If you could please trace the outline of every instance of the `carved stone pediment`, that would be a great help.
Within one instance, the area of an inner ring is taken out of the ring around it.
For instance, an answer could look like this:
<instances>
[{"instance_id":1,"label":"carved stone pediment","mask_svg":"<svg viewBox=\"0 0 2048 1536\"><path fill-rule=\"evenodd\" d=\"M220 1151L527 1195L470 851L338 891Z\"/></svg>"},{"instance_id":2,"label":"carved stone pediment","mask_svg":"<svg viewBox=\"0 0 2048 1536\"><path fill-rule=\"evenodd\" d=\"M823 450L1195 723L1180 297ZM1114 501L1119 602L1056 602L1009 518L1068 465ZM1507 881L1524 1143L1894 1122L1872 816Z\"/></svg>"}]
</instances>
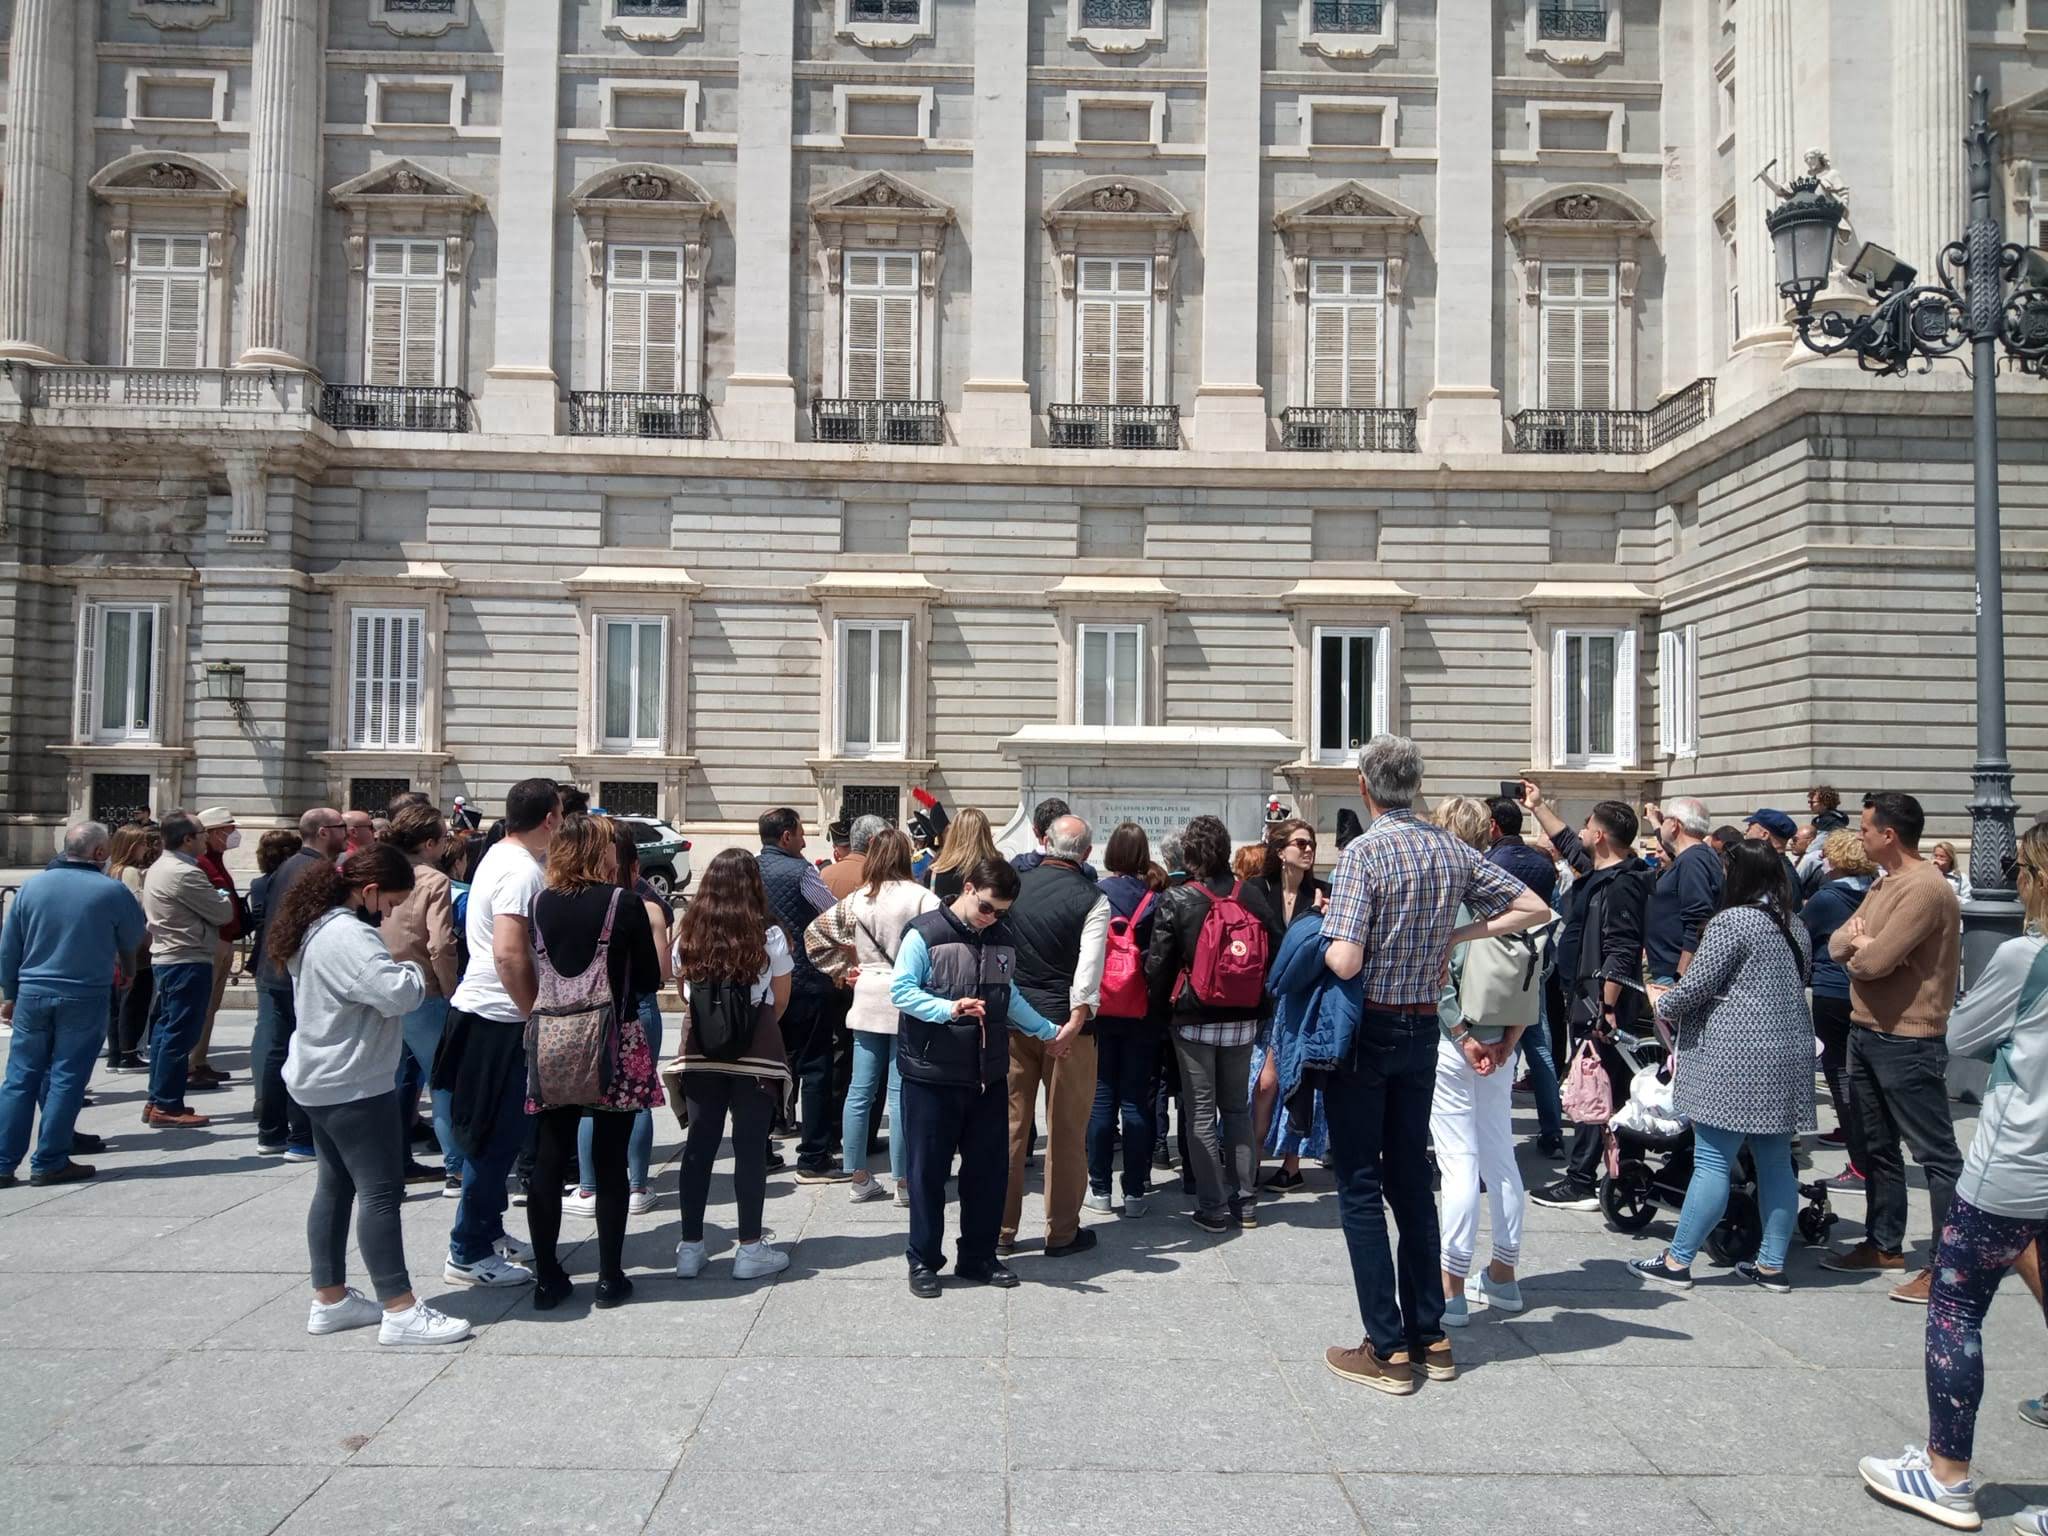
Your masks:
<instances>
[{"instance_id":1,"label":"carved stone pediment","mask_svg":"<svg viewBox=\"0 0 2048 1536\"><path fill-rule=\"evenodd\" d=\"M1148 182L1128 177L1115 176L1090 179L1060 195L1043 218L1047 227L1065 247L1077 232L1084 229L1100 232L1121 231L1134 234L1150 231L1162 239L1188 226L1188 211L1166 191Z\"/></svg>"},{"instance_id":2,"label":"carved stone pediment","mask_svg":"<svg viewBox=\"0 0 2048 1536\"><path fill-rule=\"evenodd\" d=\"M166 201L233 204L241 202L242 192L222 171L193 156L160 151L131 154L109 164L91 178L89 185L100 201L116 203L149 203Z\"/></svg>"},{"instance_id":3,"label":"carved stone pediment","mask_svg":"<svg viewBox=\"0 0 2048 1536\"><path fill-rule=\"evenodd\" d=\"M485 199L479 194L408 159L400 159L351 178L331 190L329 199L337 206L349 210L371 202L425 206L440 206L472 212L484 207Z\"/></svg>"},{"instance_id":4,"label":"carved stone pediment","mask_svg":"<svg viewBox=\"0 0 2048 1536\"><path fill-rule=\"evenodd\" d=\"M1279 212L1273 224L1283 235L1306 228L1382 228L1389 232L1412 233L1420 228L1421 218L1418 212L1352 180L1318 193Z\"/></svg>"},{"instance_id":5,"label":"carved stone pediment","mask_svg":"<svg viewBox=\"0 0 2048 1536\"><path fill-rule=\"evenodd\" d=\"M1610 242L1646 237L1652 233L1654 222L1648 212L1613 190L1593 187L1574 187L1547 191L1531 203L1520 215L1507 221L1508 233L1523 240L1530 236L1598 238Z\"/></svg>"},{"instance_id":6,"label":"carved stone pediment","mask_svg":"<svg viewBox=\"0 0 2048 1536\"><path fill-rule=\"evenodd\" d=\"M954 210L932 194L886 171L877 171L811 200L810 211L813 220L826 226L851 222L948 225L954 221Z\"/></svg>"},{"instance_id":7,"label":"carved stone pediment","mask_svg":"<svg viewBox=\"0 0 2048 1536\"><path fill-rule=\"evenodd\" d=\"M579 212L598 207L611 212L643 212L652 217L696 215L700 217L716 212L716 206L694 181L672 168L649 163L636 163L608 168L580 184L570 196L571 208Z\"/></svg>"}]
</instances>

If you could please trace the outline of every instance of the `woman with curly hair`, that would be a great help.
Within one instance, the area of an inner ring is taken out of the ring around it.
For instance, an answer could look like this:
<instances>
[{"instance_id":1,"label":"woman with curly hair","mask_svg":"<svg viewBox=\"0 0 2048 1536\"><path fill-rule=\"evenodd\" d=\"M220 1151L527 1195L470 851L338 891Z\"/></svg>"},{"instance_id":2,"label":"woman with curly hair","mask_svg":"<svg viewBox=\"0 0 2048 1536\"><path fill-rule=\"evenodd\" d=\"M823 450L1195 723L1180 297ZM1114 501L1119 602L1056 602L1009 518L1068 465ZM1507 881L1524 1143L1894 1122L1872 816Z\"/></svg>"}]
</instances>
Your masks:
<instances>
[{"instance_id":1,"label":"woman with curly hair","mask_svg":"<svg viewBox=\"0 0 2048 1536\"><path fill-rule=\"evenodd\" d=\"M403 854L387 844L359 849L343 866L323 861L300 877L266 925L271 957L293 978L297 1022L282 1073L284 1088L309 1118L318 1172L306 1223L314 1294L307 1329L317 1336L378 1323L380 1344L396 1346L447 1344L469 1336L470 1326L418 1302L409 1282L399 1217L404 1187L404 1153L393 1130L398 1121L397 1078L404 1018L426 994L420 967L393 959L375 924L397 909L414 889L413 869ZM356 1212L359 1247L378 1299L374 1303L344 1282L352 1206Z\"/></svg>"},{"instance_id":2,"label":"woman with curly hair","mask_svg":"<svg viewBox=\"0 0 2048 1536\"><path fill-rule=\"evenodd\" d=\"M1852 1031L1849 975L1827 952L1833 932L1854 915L1871 888L1877 869L1855 831L1844 829L1828 833L1823 840L1823 882L1814 891L1800 913L1812 942L1811 1008L1814 1031L1820 1042L1823 1073L1837 1119L1837 1128L1820 1138L1827 1145L1848 1147L1849 1166L1830 1183L1832 1187L1864 1192L1865 1148L1861 1122L1850 1106L1846 1070L1847 1045Z\"/></svg>"},{"instance_id":3,"label":"woman with curly hair","mask_svg":"<svg viewBox=\"0 0 2048 1536\"><path fill-rule=\"evenodd\" d=\"M768 1246L762 1226L771 1119L789 1075L779 1021L788 1003L794 964L783 929L771 920L758 862L742 850L728 849L713 859L677 930L675 967L686 1012L680 1083L689 1118L680 1178L682 1227L675 1272L684 1280L701 1275L708 1261L703 1222L713 1166L731 1116L739 1245L734 1257L734 1278L744 1280L775 1274L789 1265L787 1252Z\"/></svg>"}]
</instances>

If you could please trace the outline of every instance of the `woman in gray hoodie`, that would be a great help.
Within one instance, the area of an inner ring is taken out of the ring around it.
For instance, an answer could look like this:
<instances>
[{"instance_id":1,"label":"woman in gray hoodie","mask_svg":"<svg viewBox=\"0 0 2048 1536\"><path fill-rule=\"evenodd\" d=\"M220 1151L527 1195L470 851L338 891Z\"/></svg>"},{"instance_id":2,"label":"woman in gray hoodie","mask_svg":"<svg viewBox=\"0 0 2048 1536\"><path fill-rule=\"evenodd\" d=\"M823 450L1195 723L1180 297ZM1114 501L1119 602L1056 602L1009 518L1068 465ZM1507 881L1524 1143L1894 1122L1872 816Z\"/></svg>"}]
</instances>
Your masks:
<instances>
[{"instance_id":1,"label":"woman in gray hoodie","mask_svg":"<svg viewBox=\"0 0 2048 1536\"><path fill-rule=\"evenodd\" d=\"M283 1070L284 1087L309 1116L319 1172L306 1222L314 1289L307 1332L318 1335L378 1323L381 1345L447 1344L469 1336L469 1325L419 1303L410 1286L398 1216L405 1183L395 1083L405 1018L426 996L424 975L417 963L394 961L376 925L404 902L416 883L411 863L389 843L359 849L343 864L321 863L301 877L267 925L272 957L293 977L298 1022ZM359 1244L379 1301L373 1302L344 1282L351 1206L360 1206Z\"/></svg>"}]
</instances>

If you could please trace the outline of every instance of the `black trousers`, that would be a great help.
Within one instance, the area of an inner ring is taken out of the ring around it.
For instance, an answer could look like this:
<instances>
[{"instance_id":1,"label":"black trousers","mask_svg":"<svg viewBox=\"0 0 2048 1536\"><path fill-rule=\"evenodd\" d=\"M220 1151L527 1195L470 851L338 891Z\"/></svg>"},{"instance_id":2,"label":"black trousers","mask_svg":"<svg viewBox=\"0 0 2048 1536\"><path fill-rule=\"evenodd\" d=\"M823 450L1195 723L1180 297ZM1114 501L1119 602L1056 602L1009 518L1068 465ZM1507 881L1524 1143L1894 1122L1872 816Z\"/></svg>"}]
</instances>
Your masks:
<instances>
[{"instance_id":1,"label":"black trousers","mask_svg":"<svg viewBox=\"0 0 2048 1536\"><path fill-rule=\"evenodd\" d=\"M1884 1253L1903 1252L1908 1198L1901 1138L1909 1146L1927 1178L1931 1222L1930 1245L1938 1245L1962 1167L1946 1090L1947 1049L1941 1039L1899 1037L1856 1026L1848 1040L1847 1067L1850 1100L1862 1123L1866 1160L1866 1229L1869 1240Z\"/></svg>"},{"instance_id":2,"label":"black trousers","mask_svg":"<svg viewBox=\"0 0 2048 1536\"><path fill-rule=\"evenodd\" d=\"M1582 1125L1576 1127L1568 1158L1565 1179L1574 1185L1590 1190L1597 1188L1602 1171L1605 1140L1605 1125ZM1631 1083L1630 1070L1619 1054L1604 1042L1596 1040L1596 1050L1609 1076L1614 1108L1627 1101ZM1560 1075L1569 1070L1567 1062L1560 1059Z\"/></svg>"},{"instance_id":3,"label":"black trousers","mask_svg":"<svg viewBox=\"0 0 2048 1536\"><path fill-rule=\"evenodd\" d=\"M152 969L145 959L129 985L114 992L109 1019L107 1043L109 1061L135 1053L146 1031L154 992Z\"/></svg>"},{"instance_id":4,"label":"black trousers","mask_svg":"<svg viewBox=\"0 0 2048 1536\"><path fill-rule=\"evenodd\" d=\"M835 1042L838 1031L843 1027L851 999L841 994L809 992L793 995L781 1023L800 1106L797 1164L800 1168L822 1170L831 1164L833 1136L838 1129L843 1098L834 1095Z\"/></svg>"},{"instance_id":5,"label":"black trousers","mask_svg":"<svg viewBox=\"0 0 2048 1536\"><path fill-rule=\"evenodd\" d=\"M1859 1172L1866 1171L1867 1151L1861 1117L1855 1112L1847 1072L1848 1041L1855 1028L1851 1016L1849 999L1816 995L1812 999L1812 1015L1816 1035L1822 1046L1822 1068L1830 1098L1845 1136L1850 1166Z\"/></svg>"},{"instance_id":6,"label":"black trousers","mask_svg":"<svg viewBox=\"0 0 2048 1536\"><path fill-rule=\"evenodd\" d=\"M622 1253L628 1215L627 1150L635 1114L570 1106L548 1109L532 1117L534 1172L529 1191L528 1218L538 1277L547 1281L563 1274L557 1256L564 1182L577 1180L579 1125L587 1114L593 1123L592 1150L600 1280L613 1281L623 1276Z\"/></svg>"},{"instance_id":7,"label":"black trousers","mask_svg":"<svg viewBox=\"0 0 2048 1536\"><path fill-rule=\"evenodd\" d=\"M752 1242L761 1238L769 1133L780 1086L750 1075L701 1070L683 1073L681 1082L689 1119L679 1181L683 1241L702 1242L712 1172L729 1113L731 1119L739 1241Z\"/></svg>"},{"instance_id":8,"label":"black trousers","mask_svg":"<svg viewBox=\"0 0 2048 1536\"><path fill-rule=\"evenodd\" d=\"M955 1153L959 1155L960 1232L955 1273L989 1269L997 1262L995 1249L1008 1182L1008 1080L979 1087L937 1085L905 1078L901 1094L910 1213L907 1260L936 1271L944 1265L945 1186Z\"/></svg>"}]
</instances>

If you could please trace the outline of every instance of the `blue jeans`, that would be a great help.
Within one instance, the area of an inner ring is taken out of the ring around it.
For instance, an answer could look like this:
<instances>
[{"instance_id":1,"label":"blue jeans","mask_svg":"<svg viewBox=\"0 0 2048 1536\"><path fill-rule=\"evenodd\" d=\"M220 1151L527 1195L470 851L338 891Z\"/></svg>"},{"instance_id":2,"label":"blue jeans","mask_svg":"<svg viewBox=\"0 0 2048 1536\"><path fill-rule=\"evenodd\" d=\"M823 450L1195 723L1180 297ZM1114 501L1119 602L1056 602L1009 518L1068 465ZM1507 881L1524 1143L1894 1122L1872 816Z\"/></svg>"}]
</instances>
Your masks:
<instances>
[{"instance_id":1,"label":"blue jeans","mask_svg":"<svg viewBox=\"0 0 2048 1536\"><path fill-rule=\"evenodd\" d=\"M1439 1263L1439 1222L1426 1153L1440 1035L1436 1013L1410 1014L1367 1007L1362 1015L1350 1058L1326 1081L1324 1094L1340 1214L1362 1317L1372 1349L1383 1358L1398 1351L1418 1349L1443 1339L1444 1298ZM1399 1230L1398 1257L1390 1250L1385 1211L1390 1204Z\"/></svg>"},{"instance_id":2,"label":"blue jeans","mask_svg":"<svg viewBox=\"0 0 2048 1536\"><path fill-rule=\"evenodd\" d=\"M16 998L11 1045L4 1085L0 1085L0 1173L12 1174L29 1147L30 1129L40 1105L41 1128L30 1163L32 1173L54 1172L69 1163L74 1123L106 1028L108 994L80 1000L27 988Z\"/></svg>"},{"instance_id":3,"label":"blue jeans","mask_svg":"<svg viewBox=\"0 0 2048 1536\"><path fill-rule=\"evenodd\" d=\"M1795 1219L1798 1194L1789 1135L1747 1135L1694 1122L1695 1164L1675 1233L1668 1250L1671 1261L1688 1268L1709 1234L1721 1221L1726 1211L1732 1178L1745 1140L1749 1144L1757 1170L1758 1198L1763 1224L1761 1245L1756 1262L1766 1270L1783 1269Z\"/></svg>"},{"instance_id":4,"label":"blue jeans","mask_svg":"<svg viewBox=\"0 0 2048 1536\"><path fill-rule=\"evenodd\" d=\"M430 1078L435 1054L444 1031L449 1005L445 997L429 997L417 1008L405 1016L403 1023L403 1049L417 1064L422 1077ZM452 1095L446 1090L434 1090L431 1094L434 1130L443 1158L447 1177L460 1177L463 1170L463 1155L452 1134L450 1110ZM398 1077L401 1086L406 1075L404 1062L401 1058ZM409 1114L401 1109L401 1126L409 1122Z\"/></svg>"},{"instance_id":5,"label":"blue jeans","mask_svg":"<svg viewBox=\"0 0 2048 1536\"><path fill-rule=\"evenodd\" d=\"M176 1110L183 1105L188 1083L189 1054L200 1037L211 995L214 967L210 961L154 966L156 993L150 1064L149 1105L162 1110Z\"/></svg>"},{"instance_id":6,"label":"blue jeans","mask_svg":"<svg viewBox=\"0 0 2048 1536\"><path fill-rule=\"evenodd\" d=\"M627 1149L628 1179L629 1192L647 1189L654 1130L652 1111L640 1110L634 1116ZM579 1170L578 1187L581 1192L595 1193L596 1183L592 1146L594 1114L586 1114L579 1124L577 1138ZM662 1020L657 996L639 998L638 1017L647 1038L650 1051L658 1064L662 1039Z\"/></svg>"},{"instance_id":7,"label":"blue jeans","mask_svg":"<svg viewBox=\"0 0 2048 1536\"><path fill-rule=\"evenodd\" d=\"M283 1087L282 1073L296 1025L294 996L289 987L277 988L259 984L257 1020L251 1048L252 1074L254 1078L258 1143L265 1145L283 1144L303 1149L314 1148L309 1118Z\"/></svg>"},{"instance_id":8,"label":"blue jeans","mask_svg":"<svg viewBox=\"0 0 2048 1536\"><path fill-rule=\"evenodd\" d=\"M873 1112L878 1092L886 1075L890 1174L897 1183L903 1182L905 1164L905 1143L902 1129L901 1080L895 1057L896 1035L857 1030L852 1032L853 1048L852 1074L842 1119L843 1164L849 1172L863 1172L867 1168Z\"/></svg>"},{"instance_id":9,"label":"blue jeans","mask_svg":"<svg viewBox=\"0 0 2048 1536\"><path fill-rule=\"evenodd\" d=\"M1148 1189L1151 1158L1156 1136L1154 1079L1159 1032L1143 1023L1121 1023L1097 1029L1098 1060L1096 1089L1086 1132L1089 1186L1096 1195L1109 1195L1120 1127L1123 1152L1122 1186L1126 1198L1142 1197Z\"/></svg>"},{"instance_id":10,"label":"blue jeans","mask_svg":"<svg viewBox=\"0 0 2048 1536\"><path fill-rule=\"evenodd\" d=\"M503 1216L508 1204L507 1179L527 1139L530 1117L525 1113L526 1071L509 1072L487 1147L464 1162L462 1194L450 1233L450 1259L457 1264L474 1264L489 1256L497 1240L505 1234ZM514 1028L510 1023L491 1027Z\"/></svg>"},{"instance_id":11,"label":"blue jeans","mask_svg":"<svg viewBox=\"0 0 2048 1536\"><path fill-rule=\"evenodd\" d=\"M1546 1025L1540 1020L1522 1032L1518 1047L1521 1058L1527 1067L1539 1123L1539 1140L1546 1148L1562 1144L1563 1124L1559 1078Z\"/></svg>"}]
</instances>

